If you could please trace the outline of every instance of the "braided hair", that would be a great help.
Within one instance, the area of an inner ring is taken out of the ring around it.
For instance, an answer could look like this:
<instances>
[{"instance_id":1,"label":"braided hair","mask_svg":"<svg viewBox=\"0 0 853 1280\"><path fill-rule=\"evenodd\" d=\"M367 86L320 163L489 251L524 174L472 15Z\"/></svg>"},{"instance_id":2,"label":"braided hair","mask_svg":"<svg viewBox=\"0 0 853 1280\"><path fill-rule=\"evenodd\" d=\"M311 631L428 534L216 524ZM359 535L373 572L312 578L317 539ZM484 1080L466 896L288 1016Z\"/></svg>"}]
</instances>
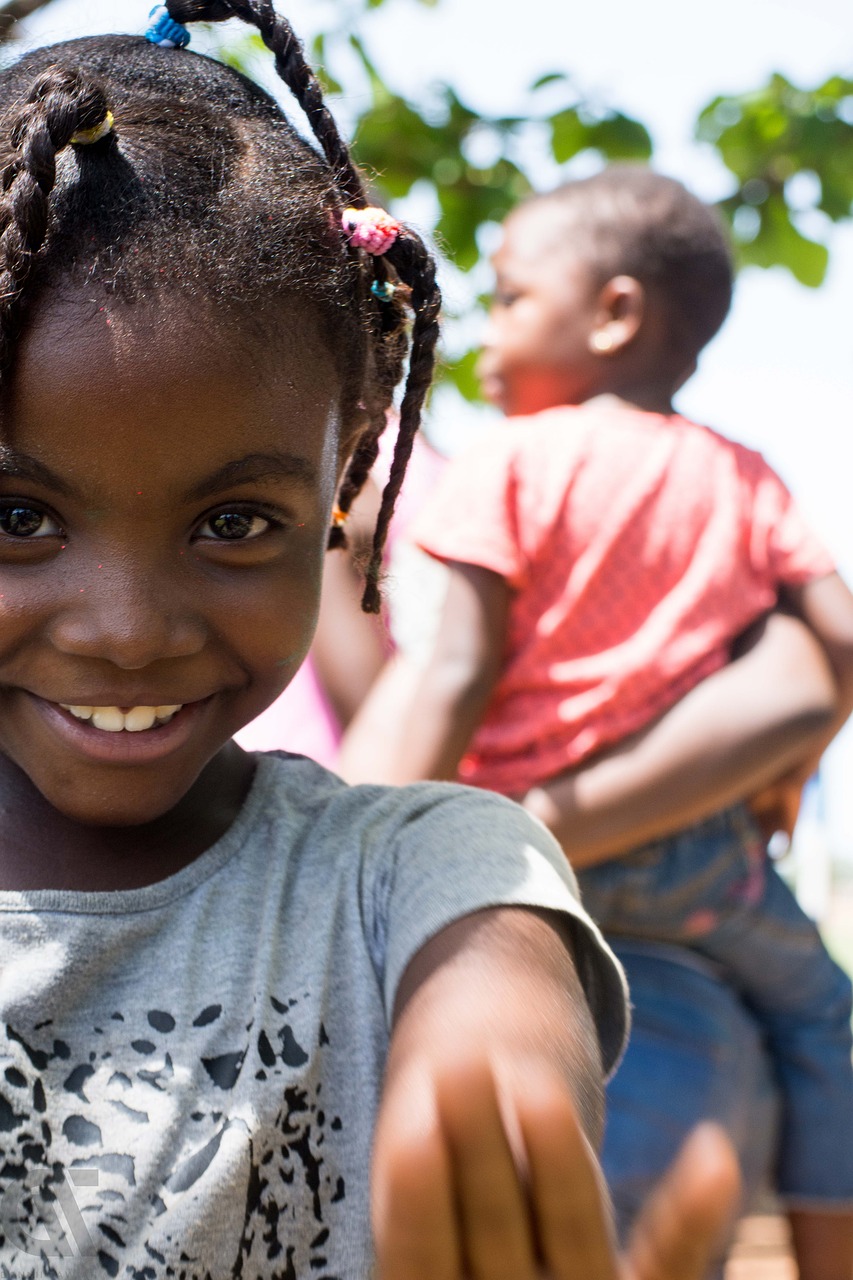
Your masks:
<instances>
[{"instance_id":1,"label":"braided hair","mask_svg":"<svg viewBox=\"0 0 853 1280\"><path fill-rule=\"evenodd\" d=\"M433 261L418 235L405 226L382 258L353 247L340 229L343 210L368 205L363 181L324 101L320 86L292 29L267 0L167 0L168 17L182 25L239 18L255 27L274 56L277 71L305 113L320 148L319 152L298 134L274 100L246 76L207 57L160 48L139 37L109 36L73 40L35 51L0 73L0 394L8 381L16 345L28 312L42 292L70 281L131 301L149 299L168 289L211 298L226 308L269 303L278 297L301 296L314 306L345 386L344 421L366 420L337 495L340 511L347 514L377 456L379 439L409 355L392 468L379 509L362 604L367 612L378 612L383 547L433 372L440 303ZM340 521L330 533L329 546L344 545Z\"/></svg>"}]
</instances>

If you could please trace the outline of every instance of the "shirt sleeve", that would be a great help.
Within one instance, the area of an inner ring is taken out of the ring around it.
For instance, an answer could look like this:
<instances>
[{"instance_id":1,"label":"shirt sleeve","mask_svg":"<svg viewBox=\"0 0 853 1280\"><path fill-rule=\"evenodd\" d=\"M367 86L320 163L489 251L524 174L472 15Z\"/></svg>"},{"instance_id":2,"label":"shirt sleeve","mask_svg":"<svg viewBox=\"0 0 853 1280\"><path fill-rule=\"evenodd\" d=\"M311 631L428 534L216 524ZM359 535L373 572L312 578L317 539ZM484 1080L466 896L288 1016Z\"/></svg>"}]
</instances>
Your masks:
<instances>
[{"instance_id":1,"label":"shirt sleeve","mask_svg":"<svg viewBox=\"0 0 853 1280\"><path fill-rule=\"evenodd\" d=\"M396 789L398 814L389 827L381 823L390 842L383 860L385 871L373 875L374 899L370 907L373 938L382 940L379 970L383 982L386 1014L390 1025L398 985L408 964L428 940L456 920L483 908L514 905L553 910L573 919L576 944L575 964L597 1028L605 1072L612 1072L620 1059L628 1034L627 984L622 968L580 902L576 881L563 853L546 829L511 801L488 792L451 784L424 783Z\"/></svg>"},{"instance_id":2,"label":"shirt sleeve","mask_svg":"<svg viewBox=\"0 0 853 1280\"><path fill-rule=\"evenodd\" d=\"M409 537L424 550L441 561L456 561L489 569L506 579L513 589L523 586L527 562L520 542L517 504L517 477L515 463L515 433L509 428L499 427L447 465L438 484L413 522Z\"/></svg>"},{"instance_id":3,"label":"shirt sleeve","mask_svg":"<svg viewBox=\"0 0 853 1280\"><path fill-rule=\"evenodd\" d=\"M792 495L780 478L759 455L754 454L751 544L752 560L759 573L775 585L801 586L807 582L834 572L836 567L833 558L803 518Z\"/></svg>"}]
</instances>

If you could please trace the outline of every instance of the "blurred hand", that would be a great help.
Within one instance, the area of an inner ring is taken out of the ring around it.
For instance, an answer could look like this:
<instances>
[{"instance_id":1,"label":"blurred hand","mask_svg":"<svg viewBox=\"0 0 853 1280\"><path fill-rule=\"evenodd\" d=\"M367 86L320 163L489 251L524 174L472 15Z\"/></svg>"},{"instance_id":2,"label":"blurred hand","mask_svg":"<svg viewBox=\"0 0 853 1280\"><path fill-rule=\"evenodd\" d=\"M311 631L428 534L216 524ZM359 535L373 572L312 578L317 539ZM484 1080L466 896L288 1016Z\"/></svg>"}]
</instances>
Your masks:
<instances>
[{"instance_id":1,"label":"blurred hand","mask_svg":"<svg viewBox=\"0 0 853 1280\"><path fill-rule=\"evenodd\" d=\"M608 1199L598 1163L581 1129L563 1081L534 1067L499 1080L485 1058L444 1069L430 1080L426 1073L411 1090L405 1107L399 1095L378 1126L374 1160L374 1230L380 1280L536 1280L546 1274L550 1280L704 1280L734 1211L740 1189L735 1154L722 1132L709 1124L696 1129L643 1211L624 1256L615 1247Z\"/></svg>"}]
</instances>

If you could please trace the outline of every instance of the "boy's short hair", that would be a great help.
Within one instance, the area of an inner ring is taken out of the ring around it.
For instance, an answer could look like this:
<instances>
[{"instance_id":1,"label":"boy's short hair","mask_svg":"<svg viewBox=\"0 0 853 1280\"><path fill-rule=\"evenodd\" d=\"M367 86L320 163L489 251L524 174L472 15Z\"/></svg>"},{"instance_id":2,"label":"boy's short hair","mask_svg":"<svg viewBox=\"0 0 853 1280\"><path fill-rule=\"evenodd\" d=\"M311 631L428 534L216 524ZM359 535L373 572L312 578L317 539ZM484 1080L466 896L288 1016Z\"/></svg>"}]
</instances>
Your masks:
<instances>
[{"instance_id":1,"label":"boy's short hair","mask_svg":"<svg viewBox=\"0 0 853 1280\"><path fill-rule=\"evenodd\" d=\"M670 338L680 355L694 359L719 329L730 308L733 288L733 263L728 239L719 216L677 181L641 166L613 165L590 177L565 183L547 194L532 197L530 204L551 204L565 211L572 245L589 255L592 266L603 282L617 275L628 275L656 290L671 309Z\"/></svg>"}]
</instances>

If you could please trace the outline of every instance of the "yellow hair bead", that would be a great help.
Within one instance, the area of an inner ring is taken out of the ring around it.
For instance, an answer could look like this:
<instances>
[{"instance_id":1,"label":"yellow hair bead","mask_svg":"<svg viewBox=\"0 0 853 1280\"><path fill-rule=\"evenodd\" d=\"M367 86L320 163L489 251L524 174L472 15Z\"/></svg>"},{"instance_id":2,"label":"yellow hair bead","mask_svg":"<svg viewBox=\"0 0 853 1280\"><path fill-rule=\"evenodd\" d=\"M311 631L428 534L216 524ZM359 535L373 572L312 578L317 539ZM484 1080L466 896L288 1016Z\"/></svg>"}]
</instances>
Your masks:
<instances>
[{"instance_id":1,"label":"yellow hair bead","mask_svg":"<svg viewBox=\"0 0 853 1280\"><path fill-rule=\"evenodd\" d=\"M104 118L99 124L88 129L78 130L73 134L70 140L71 145L79 145L84 146L96 143L104 138L114 129L114 117L112 111L108 110Z\"/></svg>"}]
</instances>

